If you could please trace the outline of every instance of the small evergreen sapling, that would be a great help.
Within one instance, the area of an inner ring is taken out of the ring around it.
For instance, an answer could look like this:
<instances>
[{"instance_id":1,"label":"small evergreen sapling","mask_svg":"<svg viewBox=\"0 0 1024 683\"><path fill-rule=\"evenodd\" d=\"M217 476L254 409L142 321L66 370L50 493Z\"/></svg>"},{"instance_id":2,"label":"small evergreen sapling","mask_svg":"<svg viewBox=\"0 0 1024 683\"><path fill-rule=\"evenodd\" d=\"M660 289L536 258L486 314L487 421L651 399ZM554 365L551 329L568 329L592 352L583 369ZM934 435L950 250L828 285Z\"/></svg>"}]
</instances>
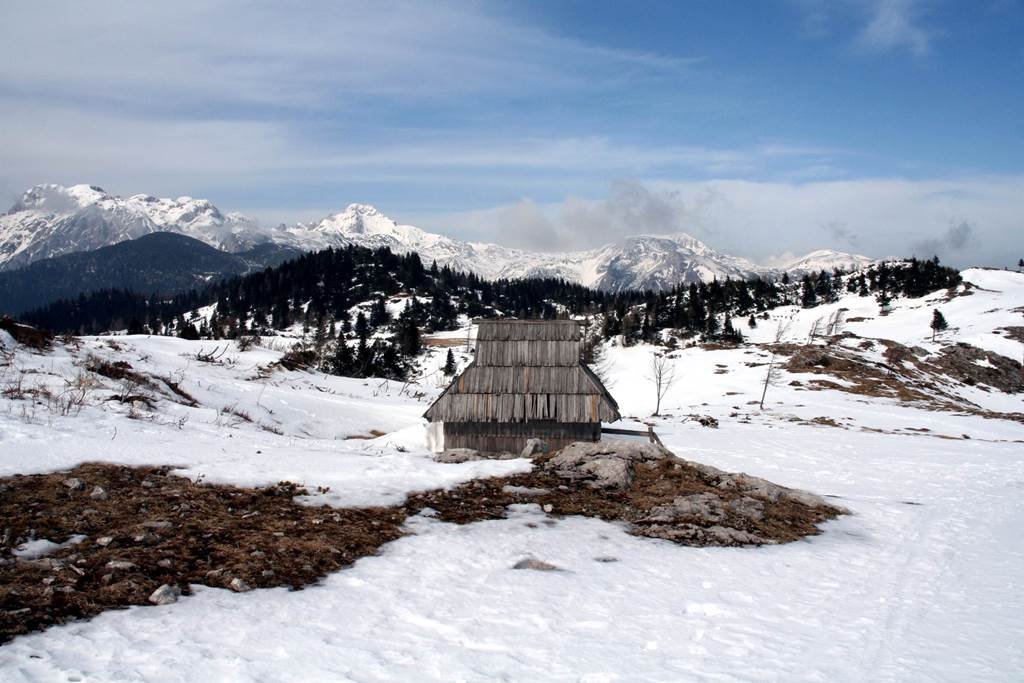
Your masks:
<instances>
[{"instance_id":1,"label":"small evergreen sapling","mask_svg":"<svg viewBox=\"0 0 1024 683\"><path fill-rule=\"evenodd\" d=\"M934 309L932 319L930 325L932 332L932 341L934 341L937 333L947 329L948 328L948 324L942 313L938 309Z\"/></svg>"},{"instance_id":2,"label":"small evergreen sapling","mask_svg":"<svg viewBox=\"0 0 1024 683\"><path fill-rule=\"evenodd\" d=\"M446 359L443 369L443 374L447 376L453 376L456 371L456 365L454 356L452 350L449 348L447 352Z\"/></svg>"}]
</instances>

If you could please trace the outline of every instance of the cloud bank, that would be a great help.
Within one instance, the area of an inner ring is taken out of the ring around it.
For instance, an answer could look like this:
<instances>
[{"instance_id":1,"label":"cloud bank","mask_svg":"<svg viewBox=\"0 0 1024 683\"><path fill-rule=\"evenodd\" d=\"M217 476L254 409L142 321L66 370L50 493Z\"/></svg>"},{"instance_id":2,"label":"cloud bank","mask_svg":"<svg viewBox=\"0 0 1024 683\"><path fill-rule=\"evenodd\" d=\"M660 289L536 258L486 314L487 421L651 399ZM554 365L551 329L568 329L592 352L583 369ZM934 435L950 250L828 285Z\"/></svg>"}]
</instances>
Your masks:
<instances>
[{"instance_id":1,"label":"cloud bank","mask_svg":"<svg viewBox=\"0 0 1024 683\"><path fill-rule=\"evenodd\" d=\"M875 258L938 255L942 260L958 265L1012 266L1023 254L1024 175L937 180L873 179L795 183L724 180L693 182L647 181L616 182L605 199L568 198L561 203L541 205L528 201L484 211L422 216L422 223L472 238L554 250L596 247L628 234L655 234L688 233L723 251L744 256L768 264L820 248L859 252ZM515 233L515 226L524 226L523 232Z\"/></svg>"}]
</instances>

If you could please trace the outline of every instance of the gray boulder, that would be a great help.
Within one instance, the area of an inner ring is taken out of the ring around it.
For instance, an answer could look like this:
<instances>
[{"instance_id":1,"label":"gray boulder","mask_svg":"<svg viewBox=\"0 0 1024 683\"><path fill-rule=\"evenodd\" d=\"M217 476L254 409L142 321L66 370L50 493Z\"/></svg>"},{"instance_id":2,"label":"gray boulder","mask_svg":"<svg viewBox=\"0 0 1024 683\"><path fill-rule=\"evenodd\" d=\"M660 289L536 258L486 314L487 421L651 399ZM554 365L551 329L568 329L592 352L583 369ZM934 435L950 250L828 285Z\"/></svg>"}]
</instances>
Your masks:
<instances>
[{"instance_id":1,"label":"gray boulder","mask_svg":"<svg viewBox=\"0 0 1024 683\"><path fill-rule=\"evenodd\" d=\"M652 509L650 515L643 521L654 522L671 522L682 519L688 519L708 523L720 522L725 516L725 510L722 500L716 495L709 493L700 493L676 497L671 504L658 506Z\"/></svg>"},{"instance_id":2,"label":"gray boulder","mask_svg":"<svg viewBox=\"0 0 1024 683\"><path fill-rule=\"evenodd\" d=\"M148 601L155 605L163 605L176 603L181 593L180 589L176 586L165 584L158 588L148 597Z\"/></svg>"},{"instance_id":3,"label":"gray boulder","mask_svg":"<svg viewBox=\"0 0 1024 683\"><path fill-rule=\"evenodd\" d=\"M558 567L552 564L533 558L524 558L513 565L513 569L529 569L541 571L559 571Z\"/></svg>"},{"instance_id":4,"label":"gray boulder","mask_svg":"<svg viewBox=\"0 0 1024 683\"><path fill-rule=\"evenodd\" d=\"M444 450L441 454L436 454L434 459L438 462L451 464L460 463L482 459L480 452L474 449L464 448L452 448Z\"/></svg>"},{"instance_id":5,"label":"gray boulder","mask_svg":"<svg viewBox=\"0 0 1024 683\"><path fill-rule=\"evenodd\" d=\"M137 565L133 562L121 560L111 560L106 563L105 567L108 569L118 571L129 571L137 568Z\"/></svg>"},{"instance_id":6,"label":"gray boulder","mask_svg":"<svg viewBox=\"0 0 1024 683\"><path fill-rule=\"evenodd\" d=\"M228 586L232 591L237 592L247 592L253 589L243 580L236 577L231 580Z\"/></svg>"},{"instance_id":7,"label":"gray boulder","mask_svg":"<svg viewBox=\"0 0 1024 683\"><path fill-rule=\"evenodd\" d=\"M521 453L521 457L526 458L530 458L537 454L546 453L550 450L548 443L542 439L535 438L528 439L524 448Z\"/></svg>"},{"instance_id":8,"label":"gray boulder","mask_svg":"<svg viewBox=\"0 0 1024 683\"><path fill-rule=\"evenodd\" d=\"M635 465L642 462L651 462L672 456L669 452L662 447L648 442L618 441L606 443L576 442L565 447L544 465L547 470L552 471L560 477L572 480L581 480L593 488L610 489L626 489L633 482Z\"/></svg>"}]
</instances>

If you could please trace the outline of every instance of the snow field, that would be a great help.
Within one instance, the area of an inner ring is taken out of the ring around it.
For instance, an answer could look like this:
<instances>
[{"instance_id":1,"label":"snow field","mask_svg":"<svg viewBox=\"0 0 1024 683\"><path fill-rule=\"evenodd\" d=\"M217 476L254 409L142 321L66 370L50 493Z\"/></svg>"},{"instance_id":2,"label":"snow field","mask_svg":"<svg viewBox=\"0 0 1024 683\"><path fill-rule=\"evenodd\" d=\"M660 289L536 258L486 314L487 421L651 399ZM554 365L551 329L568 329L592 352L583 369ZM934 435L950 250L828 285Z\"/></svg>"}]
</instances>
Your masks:
<instances>
[{"instance_id":1,"label":"snow field","mask_svg":"<svg viewBox=\"0 0 1024 683\"><path fill-rule=\"evenodd\" d=\"M1012 681L1024 670L1024 542L1024 424L1007 420L946 413L838 391L807 391L788 382L813 376L786 373L757 410L765 368L768 355L758 348L674 352L677 380L662 406L663 417L651 418L654 394L647 379L652 347L608 348L609 384L626 417L653 423L666 446L684 458L830 496L853 513L825 525L823 534L800 542L756 549L689 548L629 535L621 526L584 518L551 519L534 506L517 506L506 519L458 526L419 516L408 523L410 534L305 591L263 590L242 594L203 587L172 606L123 610L20 638L0 648L0 672L10 681L76 680L627 681ZM340 506L396 503L408 492L527 469L525 460L440 465L424 449L421 415L438 389L430 383L409 386L282 371L260 380L257 368L281 356L274 350L228 351L234 362L211 366L189 359L204 343L161 338L119 337L120 353L101 339L85 339L79 353L129 361L134 369L161 376L184 372L182 384L201 404L194 409L162 399L154 419L130 419L120 403L93 401L77 415L55 416L42 407L26 418L18 400L0 401L0 473L63 469L85 460L178 465L187 476L244 485L271 484L284 479L331 488L310 501ZM1020 323L1021 278L990 271L966 271L965 278L988 290L947 303L898 300L890 316L848 325L847 330L931 349L927 321L934 303L971 343L1020 353L1021 345L991 333L995 327ZM17 354L14 363L31 380L59 389L77 372L67 349L47 355ZM1021 397L959 386L949 389L994 411L1024 412ZM555 564L559 571L513 570L525 556ZM721 428L706 429L684 417L692 413L716 416ZM805 329L826 309L795 313ZM757 334L774 334L774 322L760 320ZM222 411L225 405L251 416L252 423ZM843 297L852 318L859 298ZM809 423L826 416L842 427Z\"/></svg>"}]
</instances>

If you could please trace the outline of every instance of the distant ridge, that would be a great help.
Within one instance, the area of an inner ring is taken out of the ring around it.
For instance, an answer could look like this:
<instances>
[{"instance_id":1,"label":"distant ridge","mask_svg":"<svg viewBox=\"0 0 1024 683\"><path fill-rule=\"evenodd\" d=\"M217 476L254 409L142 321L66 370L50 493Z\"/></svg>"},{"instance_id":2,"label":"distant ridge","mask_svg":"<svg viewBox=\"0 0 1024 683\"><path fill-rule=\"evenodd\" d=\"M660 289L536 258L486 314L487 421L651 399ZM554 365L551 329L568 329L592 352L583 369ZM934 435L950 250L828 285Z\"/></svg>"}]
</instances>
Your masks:
<instances>
[{"instance_id":1,"label":"distant ridge","mask_svg":"<svg viewBox=\"0 0 1024 683\"><path fill-rule=\"evenodd\" d=\"M785 271L797 275L823 269L861 267L872 262L871 258L828 250L815 251L779 268L762 267L749 260L721 253L686 233L631 236L596 249L559 253L538 253L491 244L461 241L398 223L368 204L353 204L316 222L268 229L242 214L225 214L207 200L185 197L162 199L143 194L121 199L93 185L64 186L49 184L28 189L0 221L0 270L19 268L41 259L105 247L156 232L172 232L185 235L224 252L239 253L264 244L295 250L310 251L353 244L372 248L385 246L397 253L417 253L426 264L433 262L490 279L556 277L609 291L632 289L662 290L680 284L729 278L778 277Z\"/></svg>"},{"instance_id":2,"label":"distant ridge","mask_svg":"<svg viewBox=\"0 0 1024 683\"><path fill-rule=\"evenodd\" d=\"M73 253L37 261L23 268L0 272L0 314L15 315L63 298L74 298L81 294L102 289L128 289L138 293L169 294L200 287L214 281L236 275L241 275L275 265L301 252L289 248L271 244L260 245L245 252L233 254L219 250L188 236L166 232L159 232L91 251Z\"/></svg>"}]
</instances>

